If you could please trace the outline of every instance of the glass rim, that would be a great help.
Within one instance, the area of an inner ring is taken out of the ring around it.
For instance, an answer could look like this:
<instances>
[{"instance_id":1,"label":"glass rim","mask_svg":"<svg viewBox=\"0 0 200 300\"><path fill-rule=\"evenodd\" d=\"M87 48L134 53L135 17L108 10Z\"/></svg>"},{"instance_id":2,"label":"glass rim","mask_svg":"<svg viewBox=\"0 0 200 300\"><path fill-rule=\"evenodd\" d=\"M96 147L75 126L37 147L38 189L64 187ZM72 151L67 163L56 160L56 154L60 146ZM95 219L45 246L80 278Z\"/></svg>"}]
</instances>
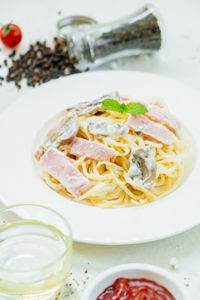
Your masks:
<instances>
[{"instance_id":1,"label":"glass rim","mask_svg":"<svg viewBox=\"0 0 200 300\"><path fill-rule=\"evenodd\" d=\"M69 231L69 248L73 247L72 246L72 230L70 225L68 221L59 213L53 209L47 207L42 205L32 204L18 204L10 206L0 209L0 213L14 208L21 207L35 207L42 208L48 210L52 212L62 219L67 227ZM12 272L21 273L29 273L46 269L52 266L60 261L69 251L69 249L66 249L61 255L50 263L47 264L40 268L37 268L26 271L27 270L21 270L9 269L0 267L0 271ZM32 220L34 220L33 218ZM1 229L1 225L0 227Z\"/></svg>"}]
</instances>

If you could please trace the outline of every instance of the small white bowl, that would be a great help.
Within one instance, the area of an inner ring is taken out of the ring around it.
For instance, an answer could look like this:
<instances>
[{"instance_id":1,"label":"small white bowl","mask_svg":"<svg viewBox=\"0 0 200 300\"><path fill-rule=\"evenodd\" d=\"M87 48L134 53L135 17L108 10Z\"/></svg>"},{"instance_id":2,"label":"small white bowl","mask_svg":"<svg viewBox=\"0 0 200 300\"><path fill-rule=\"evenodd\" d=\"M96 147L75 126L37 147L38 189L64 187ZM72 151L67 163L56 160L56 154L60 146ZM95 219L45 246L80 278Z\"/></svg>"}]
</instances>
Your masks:
<instances>
[{"instance_id":1,"label":"small white bowl","mask_svg":"<svg viewBox=\"0 0 200 300\"><path fill-rule=\"evenodd\" d=\"M99 295L110 285L113 284L116 279L120 277L131 278L143 278L154 281L159 284L163 286L170 291L176 300L189 300L185 290L185 287L179 283L175 277L169 272L163 269L156 266L144 264L126 264L113 267L105 271L98 275L86 289L81 299L82 300L96 300Z\"/></svg>"}]
</instances>

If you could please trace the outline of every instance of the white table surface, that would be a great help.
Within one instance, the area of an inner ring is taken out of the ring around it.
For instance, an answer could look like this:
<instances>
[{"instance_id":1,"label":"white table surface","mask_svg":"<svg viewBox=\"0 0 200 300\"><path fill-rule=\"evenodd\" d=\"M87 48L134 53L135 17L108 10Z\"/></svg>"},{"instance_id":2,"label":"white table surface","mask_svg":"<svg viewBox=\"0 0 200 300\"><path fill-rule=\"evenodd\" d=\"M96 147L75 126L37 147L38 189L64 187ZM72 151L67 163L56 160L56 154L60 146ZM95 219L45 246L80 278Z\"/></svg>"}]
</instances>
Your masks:
<instances>
[{"instance_id":1,"label":"white table surface","mask_svg":"<svg viewBox=\"0 0 200 300\"><path fill-rule=\"evenodd\" d=\"M89 281L100 272L107 268L118 264L140 262L154 264L169 269L169 265L171 257L177 257L179 266L175 271L171 271L184 283L184 278L187 276L189 299L194 300L200 300L200 225L190 230L177 236L154 242L144 244L125 246L99 246L76 243L74 243L73 272L73 277L77 279L81 286L87 285ZM136 59L125 59L104 68L115 68L151 72L175 78L198 89L200 88L200 36L199 38L200 19L199 15L200 9L200 0L151 0L159 9L164 19L166 25L167 37L166 47L162 54L157 56L152 59L146 59L143 57ZM142 0L75 0L71 1L67 0L17 0L1 0L0 19L0 23L6 23L12 20L22 28L24 36L19 50L23 52L31 42L44 39L51 40L56 34L56 21L63 16L79 14L80 15L88 15L102 22L108 21L120 17L125 16L146 2ZM7 106L16 101L21 95L31 92L32 88L25 87L19 91L15 88L14 84L9 84L5 83L0 89L0 111L4 110ZM0 45L0 65L5 58L8 52L5 48ZM6 70L0 68L0 75L5 74ZM57 13L61 11L61 16ZM88 270L87 274L83 271ZM82 284L84 280L86 283Z\"/></svg>"}]
</instances>

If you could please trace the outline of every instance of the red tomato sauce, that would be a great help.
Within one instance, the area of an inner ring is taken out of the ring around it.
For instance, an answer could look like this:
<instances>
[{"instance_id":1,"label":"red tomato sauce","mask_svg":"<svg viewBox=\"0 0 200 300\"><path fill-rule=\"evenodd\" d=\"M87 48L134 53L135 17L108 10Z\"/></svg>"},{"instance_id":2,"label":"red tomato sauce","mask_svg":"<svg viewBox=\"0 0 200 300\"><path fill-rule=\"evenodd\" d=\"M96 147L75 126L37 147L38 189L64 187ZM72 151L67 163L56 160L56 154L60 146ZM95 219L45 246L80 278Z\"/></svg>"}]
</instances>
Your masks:
<instances>
[{"instance_id":1,"label":"red tomato sauce","mask_svg":"<svg viewBox=\"0 0 200 300\"><path fill-rule=\"evenodd\" d=\"M156 282L145 279L134 279L118 278L112 285L108 287L98 296L97 300L175 300L175 299L171 293L164 287L156 283Z\"/></svg>"}]
</instances>

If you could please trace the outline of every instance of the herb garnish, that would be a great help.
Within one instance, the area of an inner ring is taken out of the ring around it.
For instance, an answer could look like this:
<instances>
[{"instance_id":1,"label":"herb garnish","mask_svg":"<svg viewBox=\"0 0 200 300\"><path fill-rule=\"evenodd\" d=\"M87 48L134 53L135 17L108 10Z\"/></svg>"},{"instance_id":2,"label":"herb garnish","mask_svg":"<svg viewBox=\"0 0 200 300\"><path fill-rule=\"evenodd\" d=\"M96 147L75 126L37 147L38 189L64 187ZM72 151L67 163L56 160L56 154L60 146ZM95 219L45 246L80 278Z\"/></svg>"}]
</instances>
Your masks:
<instances>
[{"instance_id":1,"label":"herb garnish","mask_svg":"<svg viewBox=\"0 0 200 300\"><path fill-rule=\"evenodd\" d=\"M131 114L140 115L144 114L148 112L147 108L142 104L137 102L131 102L127 104L123 103L121 104L117 101L113 99L105 99L102 103L103 107L109 110L122 113L127 113Z\"/></svg>"}]
</instances>

